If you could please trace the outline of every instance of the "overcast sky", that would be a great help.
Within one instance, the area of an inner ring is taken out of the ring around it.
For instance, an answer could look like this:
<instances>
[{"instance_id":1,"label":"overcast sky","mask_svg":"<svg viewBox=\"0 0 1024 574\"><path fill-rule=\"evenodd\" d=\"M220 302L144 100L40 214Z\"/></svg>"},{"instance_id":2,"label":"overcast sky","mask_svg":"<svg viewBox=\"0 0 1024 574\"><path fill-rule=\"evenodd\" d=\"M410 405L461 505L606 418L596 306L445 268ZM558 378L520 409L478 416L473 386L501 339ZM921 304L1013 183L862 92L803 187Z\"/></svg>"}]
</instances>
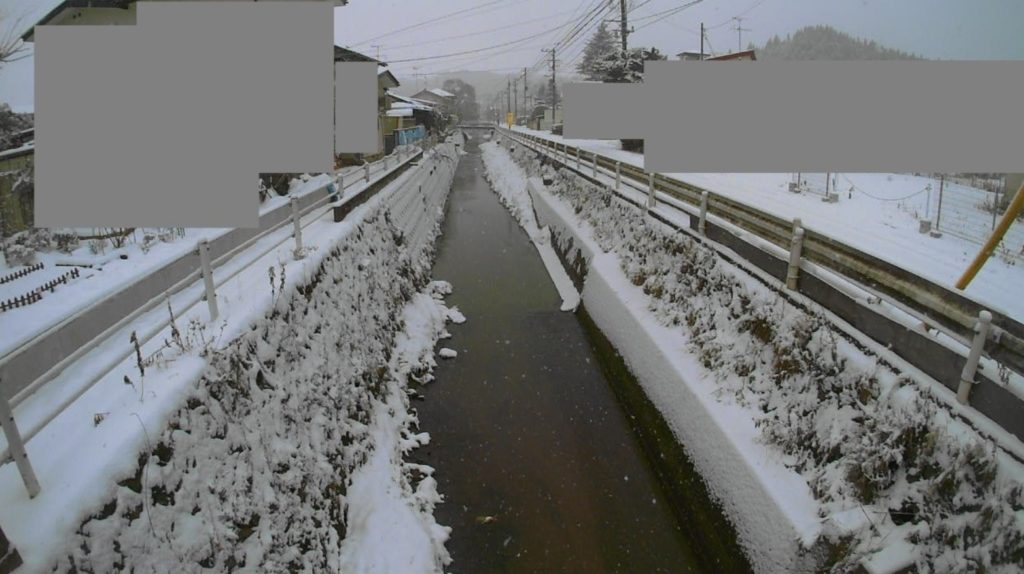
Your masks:
<instances>
[{"instance_id":1,"label":"overcast sky","mask_svg":"<svg viewBox=\"0 0 1024 574\"><path fill-rule=\"evenodd\" d=\"M807 25L828 24L845 32L933 59L1024 59L1024 44L1019 27L1024 18L1024 0L706 0L668 17L654 16L686 3L679 0L631 0L630 23L636 29L629 42L635 46L653 46L668 54L699 48L699 28L702 21L709 27L710 46L717 54L737 49L734 16L742 16L743 42L761 44L775 34L783 36ZM391 1L351 0L349 5L335 9L335 41L372 56L380 55L402 81L414 80L414 75L464 69L509 72L538 64L544 49L565 38L577 22L606 0L397 0ZM0 100L21 111L32 110L32 58L0 69ZM38 18L54 0L0 0L0 10L6 17L0 28L12 20L11 16L25 16L27 22ZM569 70L588 33L563 45L559 58L562 69ZM618 0L613 1L606 18L618 18Z\"/></svg>"}]
</instances>

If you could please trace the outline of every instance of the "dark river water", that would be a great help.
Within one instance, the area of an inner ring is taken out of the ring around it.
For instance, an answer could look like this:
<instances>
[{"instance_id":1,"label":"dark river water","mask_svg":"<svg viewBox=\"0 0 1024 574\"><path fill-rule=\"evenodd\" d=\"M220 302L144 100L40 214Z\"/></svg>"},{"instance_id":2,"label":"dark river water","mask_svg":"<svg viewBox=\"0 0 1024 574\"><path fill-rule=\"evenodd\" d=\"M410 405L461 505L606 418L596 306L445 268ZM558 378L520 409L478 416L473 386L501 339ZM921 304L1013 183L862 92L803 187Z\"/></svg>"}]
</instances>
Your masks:
<instances>
[{"instance_id":1,"label":"dark river water","mask_svg":"<svg viewBox=\"0 0 1024 574\"><path fill-rule=\"evenodd\" d=\"M415 459L435 467L440 491L447 500L436 509L437 522L454 528L447 546L453 558L449 573L644 572L703 572L696 559L700 549L683 532L633 431L600 367L599 359L578 316L559 310L561 301L534 247L483 178L484 169L475 141L470 141L455 178L433 274L455 286L447 304L458 306L469 321L448 327L453 337L439 344L458 350L458 358L440 363L434 382L421 389L425 400L416 403L421 430L431 433L431 444L416 451Z\"/></svg>"}]
</instances>

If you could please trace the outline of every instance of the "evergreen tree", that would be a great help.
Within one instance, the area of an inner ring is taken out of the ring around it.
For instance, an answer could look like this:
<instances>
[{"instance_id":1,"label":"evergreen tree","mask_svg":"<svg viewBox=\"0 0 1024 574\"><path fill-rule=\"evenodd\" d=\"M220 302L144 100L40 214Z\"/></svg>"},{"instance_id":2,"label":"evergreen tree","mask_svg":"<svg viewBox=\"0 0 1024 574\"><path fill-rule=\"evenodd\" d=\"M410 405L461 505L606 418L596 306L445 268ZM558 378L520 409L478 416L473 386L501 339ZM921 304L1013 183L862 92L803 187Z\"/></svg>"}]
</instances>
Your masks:
<instances>
[{"instance_id":1,"label":"evergreen tree","mask_svg":"<svg viewBox=\"0 0 1024 574\"><path fill-rule=\"evenodd\" d=\"M595 71L598 75L597 79L607 83L642 83L644 71L644 62L651 60L666 60L666 56L662 54L655 48L632 48L624 58L621 51L615 50L607 54L595 64Z\"/></svg>"},{"instance_id":2,"label":"evergreen tree","mask_svg":"<svg viewBox=\"0 0 1024 574\"><path fill-rule=\"evenodd\" d=\"M603 80L603 75L599 69L600 62L609 54L618 52L613 36L607 29L603 22L588 42L584 50L582 59L577 65L576 70L585 80L598 81Z\"/></svg>"}]
</instances>

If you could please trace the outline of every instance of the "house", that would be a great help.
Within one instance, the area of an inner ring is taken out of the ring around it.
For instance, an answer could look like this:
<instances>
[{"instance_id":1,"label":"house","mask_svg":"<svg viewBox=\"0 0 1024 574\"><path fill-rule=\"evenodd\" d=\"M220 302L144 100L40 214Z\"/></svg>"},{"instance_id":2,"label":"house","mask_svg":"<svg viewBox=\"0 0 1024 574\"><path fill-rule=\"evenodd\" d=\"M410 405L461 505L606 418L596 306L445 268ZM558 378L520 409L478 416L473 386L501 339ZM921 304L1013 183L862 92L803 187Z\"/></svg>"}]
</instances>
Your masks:
<instances>
[{"instance_id":1,"label":"house","mask_svg":"<svg viewBox=\"0 0 1024 574\"><path fill-rule=\"evenodd\" d=\"M736 52L708 58L706 58L706 61L755 61L757 58L754 50L746 50L744 51Z\"/></svg>"},{"instance_id":2,"label":"house","mask_svg":"<svg viewBox=\"0 0 1024 574\"><path fill-rule=\"evenodd\" d=\"M412 96L413 98L432 103L441 111L447 115L452 115L455 111L456 95L439 88L421 90Z\"/></svg>"},{"instance_id":3,"label":"house","mask_svg":"<svg viewBox=\"0 0 1024 574\"><path fill-rule=\"evenodd\" d=\"M387 64L353 50L339 46L334 46L334 62L372 62L377 64L379 68L377 78L377 108L378 144L375 154L338 154L336 161L337 166L351 165L360 163L364 160L372 160L388 151L386 143L388 100L388 90L400 86L400 82L387 68Z\"/></svg>"},{"instance_id":4,"label":"house","mask_svg":"<svg viewBox=\"0 0 1024 574\"><path fill-rule=\"evenodd\" d=\"M390 129L391 132L421 126L425 133L436 132L441 124L441 118L439 113L431 103L389 92L387 95L388 107L387 115L388 119L386 130Z\"/></svg>"},{"instance_id":5,"label":"house","mask_svg":"<svg viewBox=\"0 0 1024 574\"><path fill-rule=\"evenodd\" d=\"M27 31L23 34L22 39L26 42L32 42L34 38L34 27L41 25L136 25L136 0L42 0L52 6L48 12ZM334 6L342 6L347 4L349 0L334 0Z\"/></svg>"},{"instance_id":6,"label":"house","mask_svg":"<svg viewBox=\"0 0 1024 574\"><path fill-rule=\"evenodd\" d=\"M703 53L699 51L683 51L676 55L679 60L686 61L700 61L706 59L707 54Z\"/></svg>"}]
</instances>

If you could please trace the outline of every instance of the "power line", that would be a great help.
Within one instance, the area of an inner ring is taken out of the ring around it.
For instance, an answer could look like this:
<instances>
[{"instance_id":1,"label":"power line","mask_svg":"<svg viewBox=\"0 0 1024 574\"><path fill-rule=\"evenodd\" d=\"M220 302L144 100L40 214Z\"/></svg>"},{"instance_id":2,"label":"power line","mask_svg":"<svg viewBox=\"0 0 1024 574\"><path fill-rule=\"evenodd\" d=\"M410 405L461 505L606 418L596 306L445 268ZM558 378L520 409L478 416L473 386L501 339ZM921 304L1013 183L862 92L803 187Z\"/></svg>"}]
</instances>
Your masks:
<instances>
[{"instance_id":1,"label":"power line","mask_svg":"<svg viewBox=\"0 0 1024 574\"><path fill-rule=\"evenodd\" d=\"M480 10L503 2L506 0L491 0L491 1L468 8L458 10L427 20L419 22L415 24L392 30L362 41L350 45L352 46L360 46L376 40L402 32L418 28L443 20L448 20L453 17Z\"/></svg>"},{"instance_id":2,"label":"power line","mask_svg":"<svg viewBox=\"0 0 1024 574\"><path fill-rule=\"evenodd\" d=\"M439 59L462 55L473 54L487 51L520 43L549 34L558 30L560 27L546 30L542 32L511 41L482 48L429 56L425 56L416 58L399 59L390 61L389 64L394 64Z\"/></svg>"},{"instance_id":3,"label":"power line","mask_svg":"<svg viewBox=\"0 0 1024 574\"><path fill-rule=\"evenodd\" d=\"M664 20L684 10L702 2L704 0L692 0L692 1L682 5L662 12L649 15L634 21L648 20L651 18L656 18L635 29L634 32Z\"/></svg>"},{"instance_id":4,"label":"power line","mask_svg":"<svg viewBox=\"0 0 1024 574\"><path fill-rule=\"evenodd\" d=\"M457 39L465 38L518 27L550 18L550 17L569 13L571 11L563 11L550 16L546 16L509 24L489 29L453 36L446 36L431 40L417 42L413 43L387 46L391 50L412 47L419 47L426 45L444 42Z\"/></svg>"},{"instance_id":5,"label":"power line","mask_svg":"<svg viewBox=\"0 0 1024 574\"><path fill-rule=\"evenodd\" d=\"M737 14L725 21L714 26L706 27L706 30L711 30L720 28L730 23L738 17L744 16L765 2L767 0L756 0L752 5L745 10Z\"/></svg>"}]
</instances>

